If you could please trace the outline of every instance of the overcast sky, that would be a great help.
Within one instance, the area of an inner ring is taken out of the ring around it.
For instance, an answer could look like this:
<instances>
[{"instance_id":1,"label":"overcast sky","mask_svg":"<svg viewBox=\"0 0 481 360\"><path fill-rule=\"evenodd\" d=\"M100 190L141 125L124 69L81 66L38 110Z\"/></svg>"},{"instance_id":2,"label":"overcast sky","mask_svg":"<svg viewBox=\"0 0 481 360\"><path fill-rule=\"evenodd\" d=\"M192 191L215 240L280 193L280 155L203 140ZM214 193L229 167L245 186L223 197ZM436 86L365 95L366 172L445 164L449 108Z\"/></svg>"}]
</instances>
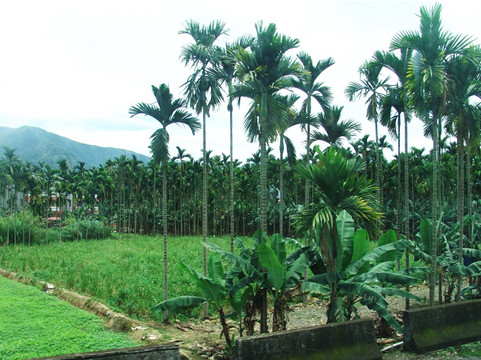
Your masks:
<instances>
[{"instance_id":1,"label":"overcast sky","mask_svg":"<svg viewBox=\"0 0 481 360\"><path fill-rule=\"evenodd\" d=\"M300 47L289 54L295 56L300 50L309 53L315 61L329 57L334 57L335 65L325 71L320 80L333 89L335 105L344 106L344 117L361 121L363 130L360 136L369 133L374 140L373 125L365 120L364 99L351 103L344 97L344 90L350 81L359 81L358 67L377 50L387 50L393 35L402 30L417 30L419 26L419 8L423 5L431 7L435 1L325 1L321 0L305 1L212 1L168 1L140 0L134 1L88 0L80 1L2 1L0 8L0 127L36 126L83 143L129 149L149 156L150 136L159 125L154 119L141 116L129 118L128 108L139 102L154 102L151 85L168 84L176 97L182 97L182 86L191 71L179 59L181 48L192 40L189 36L178 34L187 20L193 19L205 25L215 19L225 22L230 34L219 42L232 41L244 34L254 34L256 23L261 20L266 24L274 22L281 33L300 40ZM441 1L443 8L442 16L445 29L455 33L468 34L479 40L481 33L481 1ZM214 154L229 153L228 115L223 104L207 121L207 149L213 149ZM193 137L187 129L170 127L172 156L176 154L175 145L184 148L197 159L201 156L202 133ZM257 144L248 144L244 135L242 110L234 109L235 131L234 157L243 161L257 150ZM413 123L410 145L429 148L430 141L422 137L422 125ZM296 130L289 134L295 138L300 152L304 137Z\"/></svg>"}]
</instances>

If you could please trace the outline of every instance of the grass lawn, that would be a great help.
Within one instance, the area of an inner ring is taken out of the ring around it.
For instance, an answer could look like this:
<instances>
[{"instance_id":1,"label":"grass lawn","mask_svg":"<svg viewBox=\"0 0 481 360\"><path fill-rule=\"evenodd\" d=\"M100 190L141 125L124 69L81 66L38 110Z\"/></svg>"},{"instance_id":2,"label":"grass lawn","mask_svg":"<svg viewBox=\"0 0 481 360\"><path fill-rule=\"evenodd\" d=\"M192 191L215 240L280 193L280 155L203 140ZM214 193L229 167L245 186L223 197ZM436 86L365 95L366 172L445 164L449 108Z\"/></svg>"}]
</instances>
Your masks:
<instances>
[{"instance_id":1,"label":"grass lawn","mask_svg":"<svg viewBox=\"0 0 481 360\"><path fill-rule=\"evenodd\" d=\"M115 333L104 326L103 321L95 316L45 293L34 287L21 284L0 276L0 359L5 360L24 359L81 352L86 352L138 346L139 344L127 338L125 334Z\"/></svg>"}]
</instances>

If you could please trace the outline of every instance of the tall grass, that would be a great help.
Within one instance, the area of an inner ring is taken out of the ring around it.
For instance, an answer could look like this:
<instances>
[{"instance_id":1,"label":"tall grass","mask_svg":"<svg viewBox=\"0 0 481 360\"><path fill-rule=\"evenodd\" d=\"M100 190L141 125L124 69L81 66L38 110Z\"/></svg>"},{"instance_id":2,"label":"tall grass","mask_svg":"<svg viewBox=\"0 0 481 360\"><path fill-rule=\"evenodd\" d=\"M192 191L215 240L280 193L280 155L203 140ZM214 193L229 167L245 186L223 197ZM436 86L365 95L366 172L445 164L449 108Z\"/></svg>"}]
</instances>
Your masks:
<instances>
[{"instance_id":1,"label":"tall grass","mask_svg":"<svg viewBox=\"0 0 481 360\"><path fill-rule=\"evenodd\" d=\"M160 315L155 315L150 312L151 307L163 300L163 256L162 237L131 235L113 235L110 239L67 242L57 242L45 245L26 246L22 245L2 247L0 251L0 267L30 277L54 283L58 286L67 288L95 298L100 301L135 318L146 320L160 320ZM184 295L202 295L193 280L179 266L182 260L200 271L202 267L202 237L170 237L168 251L169 297ZM209 240L226 249L229 249L229 237L217 237Z\"/></svg>"},{"instance_id":2,"label":"tall grass","mask_svg":"<svg viewBox=\"0 0 481 360\"><path fill-rule=\"evenodd\" d=\"M27 210L24 211L0 217L0 245L14 245L21 244L25 245L42 244L46 244L59 241L70 241L90 239L101 239L108 238L112 232L103 222L92 220L80 220L72 216L66 218L61 227L46 227L45 221L34 215Z\"/></svg>"}]
</instances>

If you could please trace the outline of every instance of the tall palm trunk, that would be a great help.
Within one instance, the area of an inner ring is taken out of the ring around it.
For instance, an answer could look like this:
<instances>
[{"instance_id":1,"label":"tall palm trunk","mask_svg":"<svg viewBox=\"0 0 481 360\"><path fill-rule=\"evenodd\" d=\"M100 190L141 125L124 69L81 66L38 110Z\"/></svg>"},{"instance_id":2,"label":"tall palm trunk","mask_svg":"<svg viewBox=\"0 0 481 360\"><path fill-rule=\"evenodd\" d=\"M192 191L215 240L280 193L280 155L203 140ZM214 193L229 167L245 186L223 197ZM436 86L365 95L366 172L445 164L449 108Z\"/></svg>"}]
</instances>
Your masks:
<instances>
[{"instance_id":1,"label":"tall palm trunk","mask_svg":"<svg viewBox=\"0 0 481 360\"><path fill-rule=\"evenodd\" d=\"M464 140L460 128L457 131L457 198L457 220L459 224L458 257L458 261L461 266L463 263L464 229L463 219L464 217ZM457 278L457 286L456 301L459 302L460 300L462 281L462 277L460 273Z\"/></svg>"},{"instance_id":2,"label":"tall palm trunk","mask_svg":"<svg viewBox=\"0 0 481 360\"><path fill-rule=\"evenodd\" d=\"M306 153L306 166L309 166L310 162L310 133L311 131L310 126L311 104L310 97L308 97L307 102L307 115L308 119L307 130ZM310 202L310 193L309 188L310 186L309 179L305 178L305 196L304 207L307 208Z\"/></svg>"},{"instance_id":3,"label":"tall palm trunk","mask_svg":"<svg viewBox=\"0 0 481 360\"><path fill-rule=\"evenodd\" d=\"M439 146L438 135L438 121L435 115L433 113L433 151L432 155L433 175L432 183L433 188L432 193L432 241L431 248L432 264L430 280L429 293L429 301L431 306L434 305L435 291L436 278L437 258L437 233L438 211L438 150Z\"/></svg>"},{"instance_id":4,"label":"tall palm trunk","mask_svg":"<svg viewBox=\"0 0 481 360\"><path fill-rule=\"evenodd\" d=\"M233 146L233 116L232 101L230 96L229 98L229 104L228 106L230 118L230 160L229 169L230 185L229 189L230 193L229 202L230 224L230 242L231 252L234 253L234 225L235 221L234 216L234 179ZM232 85L230 82L229 86L230 90L229 91L230 95L232 92Z\"/></svg>"},{"instance_id":5,"label":"tall palm trunk","mask_svg":"<svg viewBox=\"0 0 481 360\"><path fill-rule=\"evenodd\" d=\"M376 171L375 178L377 190L377 194L379 203L379 211L382 211L383 207L382 195L380 179L381 177L381 164L380 157L379 144L378 125L378 121L377 116L374 120L375 128L375 141L376 163Z\"/></svg>"},{"instance_id":6,"label":"tall palm trunk","mask_svg":"<svg viewBox=\"0 0 481 360\"><path fill-rule=\"evenodd\" d=\"M266 123L267 103L266 94L262 94L260 122L260 133L259 137L261 154L260 192L260 230L267 234L267 191L268 193L267 184L267 158L266 141L267 143L266 134ZM260 324L261 326L261 333L268 333L267 320L267 289L262 289L262 303Z\"/></svg>"},{"instance_id":7,"label":"tall palm trunk","mask_svg":"<svg viewBox=\"0 0 481 360\"><path fill-rule=\"evenodd\" d=\"M268 193L267 184L267 152L266 145L267 147L266 130L266 123L267 103L266 94L262 94L262 102L260 120L260 133L259 137L261 154L261 162L260 185L260 228L263 232L267 233L267 191Z\"/></svg>"},{"instance_id":8,"label":"tall palm trunk","mask_svg":"<svg viewBox=\"0 0 481 360\"><path fill-rule=\"evenodd\" d=\"M408 151L408 117L406 113L404 113L405 148L404 150L405 154L404 165L404 203L405 225L404 223L405 238L409 240L409 185L409 169L408 160L409 156ZM406 269L409 269L410 265L409 252L406 247L405 253L405 257ZM405 308L407 311L410 307L410 303L408 298L406 298L405 303ZM406 286L406 291L409 292L409 283Z\"/></svg>"},{"instance_id":9,"label":"tall palm trunk","mask_svg":"<svg viewBox=\"0 0 481 360\"><path fill-rule=\"evenodd\" d=\"M164 158L162 168L162 194L163 192L162 199L163 227L163 248L164 282L164 301L168 299L168 260L167 237L167 225L168 227L167 218L167 175L166 177L167 160ZM163 318L164 322L167 322L169 316L167 311L164 311Z\"/></svg>"},{"instance_id":10,"label":"tall palm trunk","mask_svg":"<svg viewBox=\"0 0 481 360\"><path fill-rule=\"evenodd\" d=\"M207 166L207 161L206 138L206 111L204 108L203 115L203 173L203 188L202 197L203 201L202 208L202 223L203 241L206 242L207 240L208 224L208 201ZM207 251L205 246L203 246L203 272L204 276L207 276ZM206 302L203 306L203 312L204 318L208 318L208 306Z\"/></svg>"},{"instance_id":11,"label":"tall palm trunk","mask_svg":"<svg viewBox=\"0 0 481 360\"><path fill-rule=\"evenodd\" d=\"M153 195L154 193L153 200L153 234L157 233L156 232L156 221L157 199L156 193L157 193L156 177L157 169L157 168L154 164L154 168L153 187Z\"/></svg>"},{"instance_id":12,"label":"tall palm trunk","mask_svg":"<svg viewBox=\"0 0 481 360\"><path fill-rule=\"evenodd\" d=\"M397 122L397 137L398 135L397 144L398 161L397 172L397 182L398 186L397 191L396 212L396 232L398 237L401 232L401 115L399 112ZM400 261L398 261L398 270L400 270Z\"/></svg>"},{"instance_id":13,"label":"tall palm trunk","mask_svg":"<svg viewBox=\"0 0 481 360\"><path fill-rule=\"evenodd\" d=\"M283 237L284 235L284 231L283 227L284 219L284 164L283 155L281 152L280 156L280 160L279 181L280 194L279 203L279 232Z\"/></svg>"},{"instance_id":14,"label":"tall palm trunk","mask_svg":"<svg viewBox=\"0 0 481 360\"><path fill-rule=\"evenodd\" d=\"M467 229L469 234L467 234L469 242L471 245L472 235L472 216L473 214L472 201L473 203L472 176L471 152L470 147L469 140L467 137L466 152L466 172L467 194L467 209L469 217L469 225Z\"/></svg>"}]
</instances>

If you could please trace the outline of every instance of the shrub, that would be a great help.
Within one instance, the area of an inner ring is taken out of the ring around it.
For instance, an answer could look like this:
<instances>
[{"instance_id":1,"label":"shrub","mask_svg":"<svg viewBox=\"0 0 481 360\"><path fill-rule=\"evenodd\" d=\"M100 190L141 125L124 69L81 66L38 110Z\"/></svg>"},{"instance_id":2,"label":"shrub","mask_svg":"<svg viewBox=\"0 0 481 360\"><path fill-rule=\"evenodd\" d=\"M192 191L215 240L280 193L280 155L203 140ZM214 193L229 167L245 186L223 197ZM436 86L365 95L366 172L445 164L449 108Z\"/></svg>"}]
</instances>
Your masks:
<instances>
[{"instance_id":1,"label":"shrub","mask_svg":"<svg viewBox=\"0 0 481 360\"><path fill-rule=\"evenodd\" d=\"M9 215L0 218L0 236L2 244L16 244L20 243L25 244L33 244L40 243L43 232L39 225L40 219L28 211L25 211Z\"/></svg>"}]
</instances>

